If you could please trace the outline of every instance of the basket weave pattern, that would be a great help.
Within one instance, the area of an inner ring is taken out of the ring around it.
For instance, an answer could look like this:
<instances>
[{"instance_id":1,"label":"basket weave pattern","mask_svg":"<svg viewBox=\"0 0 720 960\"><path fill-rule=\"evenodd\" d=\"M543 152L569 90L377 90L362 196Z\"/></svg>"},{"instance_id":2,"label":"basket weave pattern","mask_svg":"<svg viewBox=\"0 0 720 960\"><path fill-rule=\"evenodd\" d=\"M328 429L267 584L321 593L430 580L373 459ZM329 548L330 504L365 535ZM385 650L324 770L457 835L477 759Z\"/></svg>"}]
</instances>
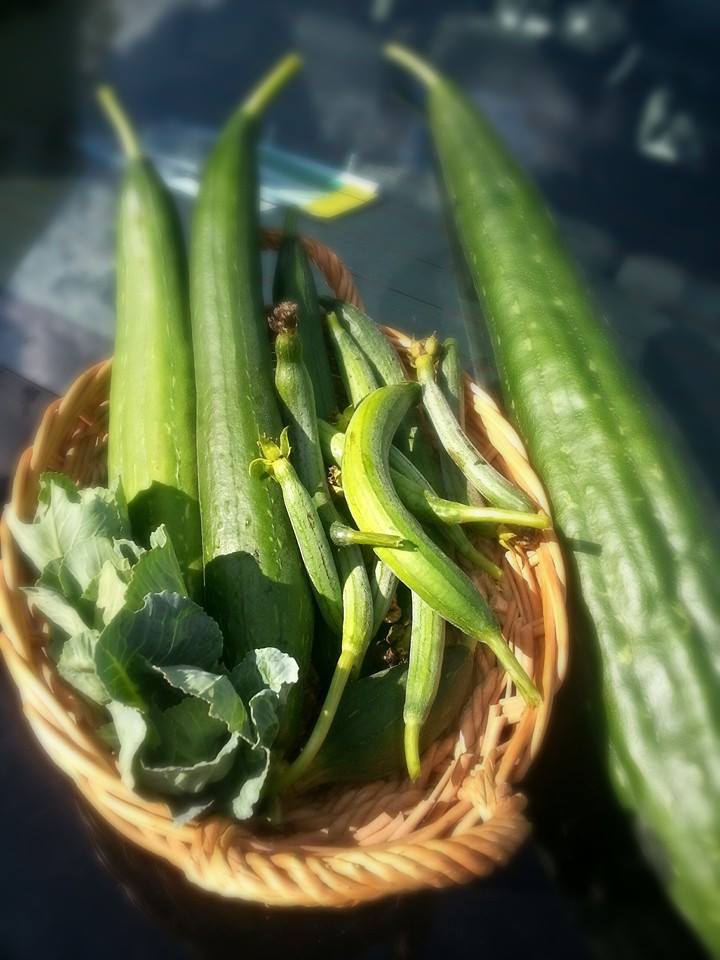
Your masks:
<instances>
[{"instance_id":1,"label":"basket weave pattern","mask_svg":"<svg viewBox=\"0 0 720 960\"><path fill-rule=\"evenodd\" d=\"M564 565L554 532L545 530L527 541L518 538L496 556L506 574L499 585L481 574L474 578L495 611L506 638L544 695L541 707L529 710L484 647L477 650L473 690L455 729L425 751L420 779L413 784L401 776L364 785L337 787L289 801L283 833L267 833L217 817L184 825L174 824L165 804L144 800L122 784L113 757L93 733L99 716L60 679L48 654L44 622L30 614L22 589L32 579L3 519L0 525L0 616L4 627L0 647L21 697L24 712L39 742L92 806L118 833L180 869L191 882L217 894L281 906L345 906L420 888L449 886L488 874L512 855L528 833L524 799L514 786L527 770L542 743L555 693L565 673L568 647ZM83 485L104 482L110 360L86 370L63 397L48 405L32 446L21 455L12 488L12 503L20 519L33 517L41 473L59 469ZM467 430L484 455L549 511L547 500L518 437L487 393L465 378ZM334 253L315 240L305 240L307 250L336 296L362 305L348 270ZM409 346L409 337L389 328L386 333L403 354ZM274 250L280 240L277 231L263 231L263 246Z\"/></svg>"}]
</instances>

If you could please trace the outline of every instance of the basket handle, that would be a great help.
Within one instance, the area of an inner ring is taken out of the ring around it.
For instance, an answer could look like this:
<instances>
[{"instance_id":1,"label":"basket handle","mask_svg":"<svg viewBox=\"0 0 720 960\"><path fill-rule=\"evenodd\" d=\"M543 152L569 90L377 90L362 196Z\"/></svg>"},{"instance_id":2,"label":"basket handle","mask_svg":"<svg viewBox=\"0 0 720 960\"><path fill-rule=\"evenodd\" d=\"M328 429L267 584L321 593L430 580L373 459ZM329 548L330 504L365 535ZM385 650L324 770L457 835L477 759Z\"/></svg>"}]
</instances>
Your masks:
<instances>
[{"instance_id":1,"label":"basket handle","mask_svg":"<svg viewBox=\"0 0 720 960\"><path fill-rule=\"evenodd\" d=\"M310 260L322 273L328 285L336 297L363 310L363 301L355 285L350 271L342 260L328 247L316 239L302 236L301 241ZM276 251L279 247L283 236L282 231L276 228L261 228L260 235L263 249Z\"/></svg>"}]
</instances>

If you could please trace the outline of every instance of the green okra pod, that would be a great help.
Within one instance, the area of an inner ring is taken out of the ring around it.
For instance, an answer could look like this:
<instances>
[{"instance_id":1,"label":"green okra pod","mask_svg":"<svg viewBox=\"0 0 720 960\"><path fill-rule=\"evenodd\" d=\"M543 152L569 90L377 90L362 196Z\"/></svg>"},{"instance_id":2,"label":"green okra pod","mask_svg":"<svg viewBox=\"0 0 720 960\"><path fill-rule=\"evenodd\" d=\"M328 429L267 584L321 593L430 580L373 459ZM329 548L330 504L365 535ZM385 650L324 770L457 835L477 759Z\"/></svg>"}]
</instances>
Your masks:
<instances>
[{"instance_id":1,"label":"green okra pod","mask_svg":"<svg viewBox=\"0 0 720 960\"><path fill-rule=\"evenodd\" d=\"M338 633L342 631L343 609L342 590L332 551L311 495L303 485L289 459L290 449L287 426L282 432L278 443L264 438L259 441L262 456L252 461L249 468L252 475L257 478L265 476L271 477L279 484L287 513L298 547L320 611L327 624Z\"/></svg>"},{"instance_id":2,"label":"green okra pod","mask_svg":"<svg viewBox=\"0 0 720 960\"><path fill-rule=\"evenodd\" d=\"M444 619L413 591L412 596L412 618L409 663L403 715L404 727L404 748L407 770L411 779L416 780L420 773L420 736L435 699L442 670L446 625Z\"/></svg>"},{"instance_id":3,"label":"green okra pod","mask_svg":"<svg viewBox=\"0 0 720 960\"><path fill-rule=\"evenodd\" d=\"M367 396L356 409L346 432L343 466L344 486L347 504L359 529L392 531L414 543L416 550L401 550L390 548L374 548L376 555L391 567L400 580L445 619L474 640L487 644L507 672L521 694L530 703L535 705L541 700L538 691L506 643L491 611L472 582L462 570L440 550L418 522L403 506L394 489L389 470L389 452L394 433L408 409L417 401L421 388L417 383L408 383L382 387Z\"/></svg>"},{"instance_id":4,"label":"green okra pod","mask_svg":"<svg viewBox=\"0 0 720 960\"><path fill-rule=\"evenodd\" d=\"M343 327L335 312L331 310L326 315L326 326L330 340L333 346L341 378L347 394L348 399L353 405L357 405L367 394L377 387L377 382L373 372L367 360L353 339Z\"/></svg>"},{"instance_id":5,"label":"green okra pod","mask_svg":"<svg viewBox=\"0 0 720 960\"><path fill-rule=\"evenodd\" d=\"M294 302L305 346L304 360L313 385L316 409L319 416L329 418L333 416L337 408L329 359L323 328L322 314L311 266L305 249L296 229L297 211L291 208L287 213L281 242L278 251L273 284L273 303Z\"/></svg>"},{"instance_id":6,"label":"green okra pod","mask_svg":"<svg viewBox=\"0 0 720 960\"><path fill-rule=\"evenodd\" d=\"M379 385L370 359L351 333L341 323L339 313L334 309L329 309L326 315L327 328L335 350L336 358L348 399L353 406L358 404L364 397ZM336 305L345 319L349 317L364 319L361 325L363 329L375 329L376 335L369 341L365 341L365 349L374 355L375 368L380 376L404 377L402 366L392 347L383 335L362 311L338 301ZM389 570L383 570L380 563L371 572L371 583L374 612L375 631L383 621L393 597L396 580ZM349 419L347 409L341 420ZM319 424L320 432L324 432L325 424Z\"/></svg>"},{"instance_id":7,"label":"green okra pod","mask_svg":"<svg viewBox=\"0 0 720 960\"><path fill-rule=\"evenodd\" d=\"M465 398L462 377L462 371L457 341L453 338L448 338L442 343L441 356L437 372L437 383L462 429L465 430ZM464 504L470 502L468 482L462 473L446 452L442 449L440 460L444 489L447 499Z\"/></svg>"},{"instance_id":8,"label":"green okra pod","mask_svg":"<svg viewBox=\"0 0 720 960\"><path fill-rule=\"evenodd\" d=\"M423 403L440 442L449 456L479 493L496 507L529 512L533 509L533 503L527 495L493 468L470 441L460 425L435 379L435 367L439 346L437 340L432 337L413 345L413 354L418 380L422 387Z\"/></svg>"}]
</instances>

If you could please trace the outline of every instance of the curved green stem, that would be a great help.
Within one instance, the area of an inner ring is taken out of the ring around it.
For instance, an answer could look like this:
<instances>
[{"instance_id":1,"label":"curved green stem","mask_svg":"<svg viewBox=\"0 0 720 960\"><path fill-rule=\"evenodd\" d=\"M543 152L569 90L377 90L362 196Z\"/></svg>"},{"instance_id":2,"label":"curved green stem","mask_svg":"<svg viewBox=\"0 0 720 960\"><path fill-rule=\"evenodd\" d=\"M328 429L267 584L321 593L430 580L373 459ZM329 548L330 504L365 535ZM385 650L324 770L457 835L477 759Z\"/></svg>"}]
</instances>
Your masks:
<instances>
[{"instance_id":1,"label":"curved green stem","mask_svg":"<svg viewBox=\"0 0 720 960\"><path fill-rule=\"evenodd\" d=\"M239 112L254 117L261 115L269 104L289 81L302 67L302 60L299 55L292 53L282 58L270 71L251 92L239 108Z\"/></svg>"},{"instance_id":2,"label":"curved green stem","mask_svg":"<svg viewBox=\"0 0 720 960\"><path fill-rule=\"evenodd\" d=\"M127 114L112 88L107 85L102 85L97 88L96 97L110 125L113 129L124 153L128 160L138 160L142 155L142 149L135 130Z\"/></svg>"},{"instance_id":3,"label":"curved green stem","mask_svg":"<svg viewBox=\"0 0 720 960\"><path fill-rule=\"evenodd\" d=\"M429 63L402 45L391 42L384 47L384 52L387 58L406 68L409 72L413 74L429 89L440 81L440 75Z\"/></svg>"},{"instance_id":4,"label":"curved green stem","mask_svg":"<svg viewBox=\"0 0 720 960\"><path fill-rule=\"evenodd\" d=\"M281 792L285 790L306 773L312 764L328 734L353 667L354 657L350 651L343 651L340 656L325 699L318 718L311 734L301 752L282 776L279 788Z\"/></svg>"},{"instance_id":5,"label":"curved green stem","mask_svg":"<svg viewBox=\"0 0 720 960\"><path fill-rule=\"evenodd\" d=\"M401 549L412 549L412 543L396 535L379 532L368 532L355 529L339 522L333 522L330 527L330 538L335 545L341 547L354 546L391 547Z\"/></svg>"}]
</instances>

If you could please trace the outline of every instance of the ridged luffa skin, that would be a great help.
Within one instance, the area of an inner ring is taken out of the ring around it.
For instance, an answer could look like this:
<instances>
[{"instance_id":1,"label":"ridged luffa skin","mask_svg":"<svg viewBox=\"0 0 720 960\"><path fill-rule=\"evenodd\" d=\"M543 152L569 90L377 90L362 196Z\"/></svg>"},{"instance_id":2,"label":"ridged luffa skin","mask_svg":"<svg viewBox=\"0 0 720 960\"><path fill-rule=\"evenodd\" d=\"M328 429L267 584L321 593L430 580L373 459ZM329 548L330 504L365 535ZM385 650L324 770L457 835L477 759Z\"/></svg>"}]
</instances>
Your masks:
<instances>
[{"instance_id":1,"label":"ridged luffa skin","mask_svg":"<svg viewBox=\"0 0 720 960\"><path fill-rule=\"evenodd\" d=\"M259 455L259 437L278 437L282 426L273 383L270 347L264 315L258 235L258 181L256 149L258 121L266 105L299 66L292 56L281 62L231 117L206 162L193 219L190 268L192 325L195 351L199 484L202 521L206 606L223 629L228 660L236 663L250 648L277 647L296 658L303 677L309 660L313 623L311 595L278 486L249 472L249 463Z\"/></svg>"},{"instance_id":2,"label":"ridged luffa skin","mask_svg":"<svg viewBox=\"0 0 720 960\"><path fill-rule=\"evenodd\" d=\"M474 105L454 85L404 51L395 51L395 59L402 60L427 84L430 127L459 236L486 316L506 397L534 464L550 496L555 522L574 560L580 594L591 620L601 660L610 767L619 797L637 819L648 850L671 897L713 953L720 954L720 551L695 488L665 437L639 385L621 363L538 194Z\"/></svg>"}]
</instances>

